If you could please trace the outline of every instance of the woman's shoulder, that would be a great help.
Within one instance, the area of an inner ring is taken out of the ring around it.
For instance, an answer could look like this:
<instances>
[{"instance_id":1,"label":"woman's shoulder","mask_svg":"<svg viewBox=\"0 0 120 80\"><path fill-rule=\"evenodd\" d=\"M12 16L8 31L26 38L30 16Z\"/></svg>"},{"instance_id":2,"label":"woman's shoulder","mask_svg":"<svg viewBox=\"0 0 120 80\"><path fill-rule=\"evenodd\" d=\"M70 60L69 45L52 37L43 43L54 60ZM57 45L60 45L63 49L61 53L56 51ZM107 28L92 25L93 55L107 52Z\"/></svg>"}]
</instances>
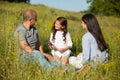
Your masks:
<instances>
[{"instance_id":1,"label":"woman's shoulder","mask_svg":"<svg viewBox=\"0 0 120 80\"><path fill-rule=\"evenodd\" d=\"M83 41L96 42L95 38L93 36L90 32L88 32L85 34L84 35L82 39Z\"/></svg>"},{"instance_id":2,"label":"woman's shoulder","mask_svg":"<svg viewBox=\"0 0 120 80\"><path fill-rule=\"evenodd\" d=\"M88 42L94 41L94 38L90 32L87 32L87 33L83 35L82 40L85 41L90 41Z\"/></svg>"},{"instance_id":3,"label":"woman's shoulder","mask_svg":"<svg viewBox=\"0 0 120 80\"><path fill-rule=\"evenodd\" d=\"M92 36L90 32L88 32L82 36L84 37L82 38L91 39L92 37Z\"/></svg>"}]
</instances>

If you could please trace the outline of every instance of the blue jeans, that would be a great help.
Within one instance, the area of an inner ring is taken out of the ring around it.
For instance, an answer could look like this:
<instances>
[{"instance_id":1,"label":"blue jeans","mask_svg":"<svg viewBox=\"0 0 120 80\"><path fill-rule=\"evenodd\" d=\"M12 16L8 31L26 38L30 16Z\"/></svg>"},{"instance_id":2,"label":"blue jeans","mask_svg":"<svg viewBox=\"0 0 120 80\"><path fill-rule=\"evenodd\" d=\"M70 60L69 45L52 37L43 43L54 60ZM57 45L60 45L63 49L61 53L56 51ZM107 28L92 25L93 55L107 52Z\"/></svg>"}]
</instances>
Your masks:
<instances>
[{"instance_id":1,"label":"blue jeans","mask_svg":"<svg viewBox=\"0 0 120 80\"><path fill-rule=\"evenodd\" d=\"M64 68L68 68L67 67L58 61L54 60L56 61L53 61L49 62L44 56L43 54L36 50L35 50L29 54L26 54L24 52L21 56L23 62L27 64L28 63L32 63L30 62L35 63L36 63L40 66L45 70L51 70L56 67L60 66Z\"/></svg>"}]
</instances>

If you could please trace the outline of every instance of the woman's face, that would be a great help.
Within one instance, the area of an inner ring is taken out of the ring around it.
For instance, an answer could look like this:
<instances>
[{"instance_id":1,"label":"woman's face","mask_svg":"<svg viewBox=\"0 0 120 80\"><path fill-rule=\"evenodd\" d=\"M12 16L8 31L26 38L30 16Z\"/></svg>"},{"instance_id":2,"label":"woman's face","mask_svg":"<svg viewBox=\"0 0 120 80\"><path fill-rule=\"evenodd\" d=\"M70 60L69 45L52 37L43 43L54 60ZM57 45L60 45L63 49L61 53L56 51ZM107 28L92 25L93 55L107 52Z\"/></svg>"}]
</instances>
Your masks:
<instances>
[{"instance_id":1,"label":"woman's face","mask_svg":"<svg viewBox=\"0 0 120 80\"><path fill-rule=\"evenodd\" d=\"M86 24L82 21L82 23L81 24L83 29L86 30L87 30L87 28Z\"/></svg>"},{"instance_id":2,"label":"woman's face","mask_svg":"<svg viewBox=\"0 0 120 80\"><path fill-rule=\"evenodd\" d=\"M55 22L55 29L58 30L62 30L64 28L60 23L58 20Z\"/></svg>"}]
</instances>

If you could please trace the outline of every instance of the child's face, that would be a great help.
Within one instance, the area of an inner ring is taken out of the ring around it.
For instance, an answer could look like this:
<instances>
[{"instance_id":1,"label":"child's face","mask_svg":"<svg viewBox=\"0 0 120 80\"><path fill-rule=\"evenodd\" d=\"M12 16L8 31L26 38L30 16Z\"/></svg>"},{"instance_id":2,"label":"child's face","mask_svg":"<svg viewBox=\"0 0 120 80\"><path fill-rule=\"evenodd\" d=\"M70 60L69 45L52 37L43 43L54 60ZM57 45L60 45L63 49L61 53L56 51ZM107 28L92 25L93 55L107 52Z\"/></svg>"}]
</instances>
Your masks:
<instances>
[{"instance_id":1,"label":"child's face","mask_svg":"<svg viewBox=\"0 0 120 80\"><path fill-rule=\"evenodd\" d=\"M55 29L58 30L62 30L64 28L60 23L58 20L55 22Z\"/></svg>"},{"instance_id":2,"label":"child's face","mask_svg":"<svg viewBox=\"0 0 120 80\"><path fill-rule=\"evenodd\" d=\"M83 29L86 30L87 30L87 28L86 24L82 21L82 23L81 24Z\"/></svg>"}]
</instances>

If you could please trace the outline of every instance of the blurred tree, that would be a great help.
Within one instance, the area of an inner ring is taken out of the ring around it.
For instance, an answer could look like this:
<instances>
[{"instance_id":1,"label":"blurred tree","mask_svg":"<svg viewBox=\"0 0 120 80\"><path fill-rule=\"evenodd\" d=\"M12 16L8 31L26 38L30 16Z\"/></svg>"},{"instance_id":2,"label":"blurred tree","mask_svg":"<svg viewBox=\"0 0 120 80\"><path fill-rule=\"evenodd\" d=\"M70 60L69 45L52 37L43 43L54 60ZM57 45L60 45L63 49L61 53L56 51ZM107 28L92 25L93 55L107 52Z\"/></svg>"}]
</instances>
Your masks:
<instances>
[{"instance_id":1,"label":"blurred tree","mask_svg":"<svg viewBox=\"0 0 120 80\"><path fill-rule=\"evenodd\" d=\"M14 2L22 2L29 3L31 1L29 0L0 0L3 1Z\"/></svg>"},{"instance_id":2,"label":"blurred tree","mask_svg":"<svg viewBox=\"0 0 120 80\"><path fill-rule=\"evenodd\" d=\"M107 16L111 15L115 15L120 16L120 0L87 0L87 3L91 3L91 5L88 10L88 12L92 12L98 14L107 15Z\"/></svg>"}]
</instances>

